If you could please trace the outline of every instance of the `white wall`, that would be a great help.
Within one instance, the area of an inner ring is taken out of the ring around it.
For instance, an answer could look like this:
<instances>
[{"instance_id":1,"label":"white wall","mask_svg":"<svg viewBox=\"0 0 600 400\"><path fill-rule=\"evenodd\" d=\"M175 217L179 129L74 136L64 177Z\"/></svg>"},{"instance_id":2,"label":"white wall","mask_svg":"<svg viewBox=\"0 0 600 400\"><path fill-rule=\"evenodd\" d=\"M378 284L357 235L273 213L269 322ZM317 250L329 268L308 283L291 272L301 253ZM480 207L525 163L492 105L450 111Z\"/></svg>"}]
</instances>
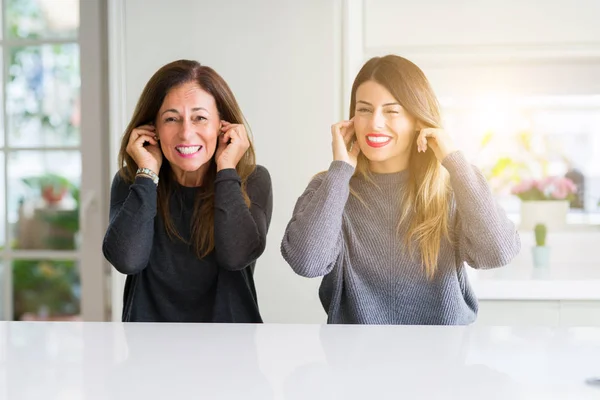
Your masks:
<instances>
[{"instance_id":1,"label":"white wall","mask_svg":"<svg viewBox=\"0 0 600 400\"><path fill-rule=\"evenodd\" d=\"M325 322L325 316L317 297L318 281L295 276L280 254L279 245L296 200L315 173L328 167L331 157L330 125L340 118L341 56L340 2L333 0L256 0L249 2L234 0L207 2L184 0L125 0L123 52L124 56L125 114L129 119L142 88L153 73L164 64L180 58L194 59L212 67L225 78L236 95L254 134L258 163L266 166L271 173L274 193L274 208L266 252L257 262L256 281L261 311L266 322ZM121 308L121 291L118 287L114 298L117 319Z\"/></svg>"},{"instance_id":2,"label":"white wall","mask_svg":"<svg viewBox=\"0 0 600 400\"><path fill-rule=\"evenodd\" d=\"M456 1L428 0L413 2L386 0L364 0L364 58L393 52L411 59L423 69L439 96L474 95L497 93L536 95L600 94L600 25L596 22L600 11L600 0L503 0L460 0Z\"/></svg>"},{"instance_id":3,"label":"white wall","mask_svg":"<svg viewBox=\"0 0 600 400\"><path fill-rule=\"evenodd\" d=\"M477 45L502 46L507 44L528 46L566 44L577 45L598 41L600 33L600 27L597 22L600 11L600 3L596 0L458 0L447 2L443 0L422 0L418 2L389 0L365 0L365 44L366 48L406 46L466 46Z\"/></svg>"}]
</instances>

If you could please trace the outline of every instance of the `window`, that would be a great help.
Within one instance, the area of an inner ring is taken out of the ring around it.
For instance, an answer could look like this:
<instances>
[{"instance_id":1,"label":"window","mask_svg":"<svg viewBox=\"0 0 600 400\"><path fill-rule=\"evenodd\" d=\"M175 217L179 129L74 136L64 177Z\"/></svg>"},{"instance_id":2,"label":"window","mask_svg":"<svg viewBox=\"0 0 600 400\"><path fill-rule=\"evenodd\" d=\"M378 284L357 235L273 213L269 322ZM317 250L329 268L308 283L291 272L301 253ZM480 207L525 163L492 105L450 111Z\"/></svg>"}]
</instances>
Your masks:
<instances>
[{"instance_id":1,"label":"window","mask_svg":"<svg viewBox=\"0 0 600 400\"><path fill-rule=\"evenodd\" d=\"M482 169L500 202L509 213L518 215L520 201L510 190L523 179L538 179L550 176L568 177L577 185L578 189L570 204L570 212L574 214L597 214L599 210L600 194L600 159L595 155L600 154L600 96L582 96L505 97L497 96L482 97L466 100L447 98L441 100L446 128L451 132L457 133L457 140L473 162ZM570 220L581 221L585 219L575 217Z\"/></svg>"},{"instance_id":2,"label":"window","mask_svg":"<svg viewBox=\"0 0 600 400\"><path fill-rule=\"evenodd\" d=\"M80 94L81 81L79 45L79 0L3 0L2 54L3 70L3 130L0 136L0 182L4 195L0 202L0 244L2 252L2 274L3 284L2 319L74 319L80 315L80 281L78 249L80 242L79 213L82 164Z\"/></svg>"},{"instance_id":3,"label":"window","mask_svg":"<svg viewBox=\"0 0 600 400\"><path fill-rule=\"evenodd\" d=\"M467 157L483 171L497 199L520 229L522 251L509 266L497 270L477 271L478 284L527 281L548 282L583 282L600 279L600 269L591 251L599 239L597 227L600 223L600 112L600 95L530 96L499 96L454 98L448 97L440 99L443 111L445 128L454 134L460 148L467 152ZM523 179L537 179L549 176L568 177L578 186L577 194L569 203L565 228L548 230L547 244L550 248L550 266L537 267L533 264L532 249L536 244L533 229L522 227L521 200L510 192Z\"/></svg>"}]
</instances>

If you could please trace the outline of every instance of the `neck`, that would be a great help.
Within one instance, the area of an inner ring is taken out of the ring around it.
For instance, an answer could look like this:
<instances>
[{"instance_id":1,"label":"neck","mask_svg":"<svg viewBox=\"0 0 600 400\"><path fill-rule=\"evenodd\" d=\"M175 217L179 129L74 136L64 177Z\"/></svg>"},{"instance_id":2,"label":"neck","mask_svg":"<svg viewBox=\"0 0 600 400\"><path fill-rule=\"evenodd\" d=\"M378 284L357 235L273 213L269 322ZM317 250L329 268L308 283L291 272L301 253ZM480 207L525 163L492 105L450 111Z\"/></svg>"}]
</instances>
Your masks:
<instances>
[{"instance_id":1,"label":"neck","mask_svg":"<svg viewBox=\"0 0 600 400\"><path fill-rule=\"evenodd\" d=\"M409 165L409 154L402 154L395 157L386 160L380 161L369 161L369 168L371 172L380 174L393 173L399 172L407 169Z\"/></svg>"},{"instance_id":2,"label":"neck","mask_svg":"<svg viewBox=\"0 0 600 400\"><path fill-rule=\"evenodd\" d=\"M181 185L187 187L198 187L203 185L205 177L210 166L210 161L202 165L198 170L192 171L185 171L176 166L172 165L172 170L176 181Z\"/></svg>"}]
</instances>

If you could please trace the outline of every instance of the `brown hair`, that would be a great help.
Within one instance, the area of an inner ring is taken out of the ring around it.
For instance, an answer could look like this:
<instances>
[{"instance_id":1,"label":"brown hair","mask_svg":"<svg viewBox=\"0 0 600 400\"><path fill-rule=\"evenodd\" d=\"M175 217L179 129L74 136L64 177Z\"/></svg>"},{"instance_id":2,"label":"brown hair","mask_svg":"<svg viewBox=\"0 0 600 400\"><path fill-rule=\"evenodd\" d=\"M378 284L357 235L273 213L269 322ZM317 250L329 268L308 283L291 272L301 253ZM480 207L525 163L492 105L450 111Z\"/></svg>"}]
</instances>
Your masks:
<instances>
[{"instance_id":1,"label":"brown hair","mask_svg":"<svg viewBox=\"0 0 600 400\"><path fill-rule=\"evenodd\" d=\"M242 182L242 192L247 205L251 205L246 190L247 179L256 167L255 156L250 129L231 90L225 80L211 68L190 60L178 60L163 66L149 80L141 94L131 119L124 133L119 154L119 165L122 177L129 183L133 183L138 166L126 150L131 133L136 127L154 122L165 98L170 90L183 84L194 82L214 97L220 118L234 124L244 124L250 141L250 146L239 162L236 168ZM214 250L214 182L216 174L216 165L213 154L204 182L204 190L200 191L196 199L191 229L191 243L200 259ZM176 182L168 160L164 159L159 172L158 197L158 210L164 221L169 238L185 241L175 227L169 211L169 199L176 186Z\"/></svg>"},{"instance_id":2,"label":"brown hair","mask_svg":"<svg viewBox=\"0 0 600 400\"><path fill-rule=\"evenodd\" d=\"M435 275L442 237L449 238L448 228L449 208L449 190L448 175L429 148L426 153L418 154L416 145L417 133L416 131L411 146L408 173L408 189L404 194L403 208L398 230L403 222L410 221L406 244L412 251L417 244L427 277L431 279ZM356 101L356 91L361 84L367 81L374 81L386 88L408 113L413 116L421 127L441 128L440 108L436 97L425 75L415 64L404 58L394 55L389 55L382 57L373 57L362 67L354 81L351 94L350 111L350 118L354 117ZM361 153L359 155L355 174L369 179L368 159Z\"/></svg>"}]
</instances>

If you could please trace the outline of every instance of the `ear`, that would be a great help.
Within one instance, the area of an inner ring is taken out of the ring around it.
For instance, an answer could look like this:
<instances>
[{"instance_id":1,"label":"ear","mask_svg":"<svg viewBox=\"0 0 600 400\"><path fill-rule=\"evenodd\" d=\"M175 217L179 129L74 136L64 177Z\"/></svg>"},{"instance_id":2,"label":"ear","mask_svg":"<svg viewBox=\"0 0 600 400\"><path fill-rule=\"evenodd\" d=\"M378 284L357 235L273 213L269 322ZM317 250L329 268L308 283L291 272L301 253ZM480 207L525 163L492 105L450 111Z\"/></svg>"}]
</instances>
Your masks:
<instances>
[{"instance_id":1,"label":"ear","mask_svg":"<svg viewBox=\"0 0 600 400\"><path fill-rule=\"evenodd\" d=\"M156 126L156 123L153 121L148 124L152 126L153 126L155 130L155 137L158 142L160 140L160 136L158 130Z\"/></svg>"},{"instance_id":2,"label":"ear","mask_svg":"<svg viewBox=\"0 0 600 400\"><path fill-rule=\"evenodd\" d=\"M422 122L418 120L415 123L415 130L418 134L424 127L424 126Z\"/></svg>"}]
</instances>

